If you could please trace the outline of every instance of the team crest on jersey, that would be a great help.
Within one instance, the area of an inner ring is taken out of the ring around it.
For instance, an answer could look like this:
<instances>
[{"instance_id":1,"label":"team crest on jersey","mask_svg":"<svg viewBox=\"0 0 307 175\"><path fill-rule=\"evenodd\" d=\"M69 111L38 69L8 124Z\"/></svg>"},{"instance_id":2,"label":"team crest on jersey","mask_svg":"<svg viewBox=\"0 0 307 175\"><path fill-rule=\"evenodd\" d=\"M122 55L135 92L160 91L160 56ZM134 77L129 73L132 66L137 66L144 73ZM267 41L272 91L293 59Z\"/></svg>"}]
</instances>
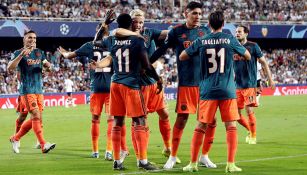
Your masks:
<instances>
[{"instance_id":1,"label":"team crest on jersey","mask_svg":"<svg viewBox=\"0 0 307 175\"><path fill-rule=\"evenodd\" d=\"M184 41L183 44L184 48L188 48L192 43L191 41Z\"/></svg>"},{"instance_id":2,"label":"team crest on jersey","mask_svg":"<svg viewBox=\"0 0 307 175\"><path fill-rule=\"evenodd\" d=\"M35 52L36 57L40 57L41 55L42 54L38 51Z\"/></svg>"},{"instance_id":3,"label":"team crest on jersey","mask_svg":"<svg viewBox=\"0 0 307 175\"><path fill-rule=\"evenodd\" d=\"M204 32L203 31L199 31L198 33L199 37L200 37L204 36Z\"/></svg>"},{"instance_id":4,"label":"team crest on jersey","mask_svg":"<svg viewBox=\"0 0 307 175\"><path fill-rule=\"evenodd\" d=\"M181 37L182 39L186 39L187 37L187 35L186 34L182 34Z\"/></svg>"},{"instance_id":5,"label":"team crest on jersey","mask_svg":"<svg viewBox=\"0 0 307 175\"><path fill-rule=\"evenodd\" d=\"M236 61L244 60L245 59L241 56L237 54L234 54L233 56L233 60Z\"/></svg>"}]
</instances>

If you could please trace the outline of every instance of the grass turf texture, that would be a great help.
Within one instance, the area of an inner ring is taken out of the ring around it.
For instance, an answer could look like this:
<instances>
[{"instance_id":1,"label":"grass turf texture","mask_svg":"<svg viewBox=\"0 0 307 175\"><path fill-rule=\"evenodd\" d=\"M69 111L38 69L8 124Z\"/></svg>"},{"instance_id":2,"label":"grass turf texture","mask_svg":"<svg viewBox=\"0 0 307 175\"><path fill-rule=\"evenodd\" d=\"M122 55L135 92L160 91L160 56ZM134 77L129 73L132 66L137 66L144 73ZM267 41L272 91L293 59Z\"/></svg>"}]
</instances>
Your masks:
<instances>
[{"instance_id":1,"label":"grass turf texture","mask_svg":"<svg viewBox=\"0 0 307 175\"><path fill-rule=\"evenodd\" d=\"M44 129L44 135L47 141L53 142L57 143L56 149L47 154L41 154L41 151L33 148L36 142L36 139L32 131L21 139L21 143L20 154L14 154L8 139L14 131L16 116L14 110L0 110L0 123L1 127L0 138L0 174L10 175L29 174L51 175L52 174L57 175L116 174L142 174L149 173L138 169L137 168L130 135L130 119L126 119L127 129L127 140L130 152L130 156L126 157L125 164L127 170L119 172L112 169L112 162L104 160L105 143L106 135L106 119L104 114L102 115L99 145L100 151L100 158L96 159L90 158L91 152L91 138L90 134L91 118L88 104L74 108L68 108L60 107L46 108L43 115ZM258 145L249 145L245 143L246 130L238 124L238 150L236 158L238 166L242 168L243 172L235 174L257 175L292 174L298 175L307 174L307 129L306 125L307 121L307 95L297 96L261 97L261 106L256 110L257 124L258 128L257 137ZM210 155L211 160L218 164L218 169L208 169L200 167L199 171L193 174L224 174L226 158L226 146L225 129L218 112L218 126L216 131L215 140ZM182 159L182 164L177 164L174 170L167 171L151 172L155 174L183 174L182 167L189 163L190 153L190 143L196 122L196 115L191 115L184 132L179 149L178 156ZM162 138L159 131L157 114L150 114L148 118L151 132L148 153L149 160L162 167L167 159L161 156L161 152L163 148ZM175 101L170 101L168 104L171 122L172 127L176 117L174 110L175 106Z\"/></svg>"}]
</instances>

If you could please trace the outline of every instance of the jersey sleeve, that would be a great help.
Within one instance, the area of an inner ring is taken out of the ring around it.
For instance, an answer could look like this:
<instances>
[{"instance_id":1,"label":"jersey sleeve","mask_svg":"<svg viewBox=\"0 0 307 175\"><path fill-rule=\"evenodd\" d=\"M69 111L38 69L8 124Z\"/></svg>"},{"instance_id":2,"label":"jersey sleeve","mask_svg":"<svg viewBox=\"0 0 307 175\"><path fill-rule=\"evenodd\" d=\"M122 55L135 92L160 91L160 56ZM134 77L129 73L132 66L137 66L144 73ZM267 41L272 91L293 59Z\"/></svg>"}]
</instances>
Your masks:
<instances>
[{"instance_id":1,"label":"jersey sleeve","mask_svg":"<svg viewBox=\"0 0 307 175\"><path fill-rule=\"evenodd\" d=\"M12 53L11 56L10 60L14 60L20 53L20 51L16 51Z\"/></svg>"},{"instance_id":2,"label":"jersey sleeve","mask_svg":"<svg viewBox=\"0 0 307 175\"><path fill-rule=\"evenodd\" d=\"M255 54L257 59L263 57L263 54L258 44L256 43L254 48L255 50Z\"/></svg>"},{"instance_id":3,"label":"jersey sleeve","mask_svg":"<svg viewBox=\"0 0 307 175\"><path fill-rule=\"evenodd\" d=\"M150 30L152 32L151 39L151 40L158 41L159 36L161 35L162 31L157 29L147 29Z\"/></svg>"},{"instance_id":4,"label":"jersey sleeve","mask_svg":"<svg viewBox=\"0 0 307 175\"><path fill-rule=\"evenodd\" d=\"M90 42L86 42L88 43L83 44L80 48L74 51L78 57L82 56L86 56L91 57L93 53L93 44Z\"/></svg>"},{"instance_id":5,"label":"jersey sleeve","mask_svg":"<svg viewBox=\"0 0 307 175\"><path fill-rule=\"evenodd\" d=\"M186 50L185 48L186 53L190 56L192 56L198 53L199 51L199 49L201 45L201 39L199 38L195 40L192 45L187 48Z\"/></svg>"},{"instance_id":6,"label":"jersey sleeve","mask_svg":"<svg viewBox=\"0 0 307 175\"><path fill-rule=\"evenodd\" d=\"M146 51L146 45L144 39L140 38L136 38L137 42L138 49L141 51L145 51L144 50Z\"/></svg>"},{"instance_id":7,"label":"jersey sleeve","mask_svg":"<svg viewBox=\"0 0 307 175\"><path fill-rule=\"evenodd\" d=\"M241 55L245 55L244 54L246 50L246 48L240 44L238 40L232 36L230 39L232 49L237 53Z\"/></svg>"}]
</instances>

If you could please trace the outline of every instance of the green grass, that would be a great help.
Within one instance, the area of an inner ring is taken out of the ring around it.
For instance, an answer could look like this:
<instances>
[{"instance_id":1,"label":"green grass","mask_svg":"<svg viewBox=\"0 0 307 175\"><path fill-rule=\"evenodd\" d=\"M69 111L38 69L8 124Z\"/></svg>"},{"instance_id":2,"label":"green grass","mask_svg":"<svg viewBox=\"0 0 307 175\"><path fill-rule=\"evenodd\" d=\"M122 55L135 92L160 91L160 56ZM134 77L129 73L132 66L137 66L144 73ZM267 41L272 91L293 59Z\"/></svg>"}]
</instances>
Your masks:
<instances>
[{"instance_id":1,"label":"green grass","mask_svg":"<svg viewBox=\"0 0 307 175\"><path fill-rule=\"evenodd\" d=\"M41 175L46 174L62 175L109 174L117 174L121 173L136 174L144 174L147 172L136 169L136 163L132 145L130 140L130 120L126 119L127 127L127 139L129 148L131 155L125 160L125 165L128 169L122 172L112 171L112 162L105 161L103 158L97 159L90 158L91 150L91 138L90 134L91 116L87 105L67 109L62 107L45 109L43 118L44 122L44 135L46 140L57 143L56 149L47 154L42 155L40 151L33 148L36 139L32 131L21 139L21 143L20 154L13 154L8 138L13 134L16 116L14 110L0 110L0 123L1 127L0 138L0 174L6 175L33 174ZM307 96L282 96L278 97L262 97L261 101L261 105L256 111L258 130L257 135L258 145L249 145L244 142L246 133L242 126L238 126L239 140L238 150L236 158L238 167L243 168L243 172L235 174L250 175L274 175L291 174L298 175L307 174ZM216 133L215 140L210 154L210 158L219 165L217 169L210 169L200 168L199 172L192 174L224 174L226 155L225 130L219 116L218 127ZM167 159L161 156L161 151L163 146L158 126L158 118L156 114L151 114L149 117L150 129L151 133L148 154L149 160L154 162L162 167ZM182 164L176 165L175 169L171 171L162 171L153 174L182 174L181 168L189 163L190 153L190 143L196 122L196 118L193 114L189 120L182 139L178 156L182 159ZM100 150L101 154L104 153L106 133L106 119L103 114L101 125ZM171 100L169 107L171 122L172 127L176 116L174 112L175 102Z\"/></svg>"}]
</instances>

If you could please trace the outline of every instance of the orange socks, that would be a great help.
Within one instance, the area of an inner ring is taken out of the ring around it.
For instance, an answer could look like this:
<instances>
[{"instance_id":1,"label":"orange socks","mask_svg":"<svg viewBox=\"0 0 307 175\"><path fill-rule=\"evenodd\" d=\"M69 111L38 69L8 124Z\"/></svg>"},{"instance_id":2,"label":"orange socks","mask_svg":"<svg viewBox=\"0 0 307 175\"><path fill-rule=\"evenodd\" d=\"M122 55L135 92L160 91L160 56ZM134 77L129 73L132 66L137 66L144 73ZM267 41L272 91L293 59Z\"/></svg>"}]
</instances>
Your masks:
<instances>
[{"instance_id":1,"label":"orange socks","mask_svg":"<svg viewBox=\"0 0 307 175\"><path fill-rule=\"evenodd\" d=\"M32 127L32 120L30 119L26 121L21 125L21 126L19 131L15 134L14 139L14 140L19 141L21 137L25 135Z\"/></svg>"},{"instance_id":2,"label":"orange socks","mask_svg":"<svg viewBox=\"0 0 307 175\"><path fill-rule=\"evenodd\" d=\"M176 124L175 123L173 130L172 146L171 156L174 156L174 158L177 154L178 149L180 142L183 132L183 128L181 129L177 128Z\"/></svg>"},{"instance_id":3,"label":"orange socks","mask_svg":"<svg viewBox=\"0 0 307 175\"><path fill-rule=\"evenodd\" d=\"M99 151L98 147L98 143L100 130L100 125L99 127L100 121L98 120L92 120L91 132L92 140L92 150L93 152L97 152Z\"/></svg>"},{"instance_id":4,"label":"orange socks","mask_svg":"<svg viewBox=\"0 0 307 175\"><path fill-rule=\"evenodd\" d=\"M230 126L226 128L227 136L226 135L227 139L227 145L228 147L227 146L228 154L228 162L233 163L235 161L235 157L237 148L237 130L236 126Z\"/></svg>"},{"instance_id":5,"label":"orange socks","mask_svg":"<svg viewBox=\"0 0 307 175\"><path fill-rule=\"evenodd\" d=\"M245 118L241 113L240 118L238 121L239 123L249 131L250 131L250 127L246 118Z\"/></svg>"},{"instance_id":6,"label":"orange socks","mask_svg":"<svg viewBox=\"0 0 307 175\"><path fill-rule=\"evenodd\" d=\"M46 143L43 137L42 129L41 125L41 121L39 119L35 118L33 119L32 120L32 127L35 134L40 144L42 149L43 149L44 144Z\"/></svg>"},{"instance_id":7,"label":"orange socks","mask_svg":"<svg viewBox=\"0 0 307 175\"><path fill-rule=\"evenodd\" d=\"M132 123L131 128L131 137L132 141L135 154L137 158L138 160L139 158L139 156L137 144L136 140L135 135L134 125Z\"/></svg>"},{"instance_id":8,"label":"orange socks","mask_svg":"<svg viewBox=\"0 0 307 175\"><path fill-rule=\"evenodd\" d=\"M113 125L113 121L114 121L113 119L109 119L108 121L107 119L107 136L106 147L106 151L108 151L112 152L112 140L111 133Z\"/></svg>"},{"instance_id":9,"label":"orange socks","mask_svg":"<svg viewBox=\"0 0 307 175\"><path fill-rule=\"evenodd\" d=\"M170 136L171 132L170 123L168 119L167 120L163 120L159 119L159 126L160 132L162 136L164 143L165 148L170 148L171 145L170 140Z\"/></svg>"},{"instance_id":10,"label":"orange socks","mask_svg":"<svg viewBox=\"0 0 307 175\"><path fill-rule=\"evenodd\" d=\"M123 125L121 128L121 150L125 151L129 151L128 150L126 142L126 125Z\"/></svg>"},{"instance_id":11,"label":"orange socks","mask_svg":"<svg viewBox=\"0 0 307 175\"><path fill-rule=\"evenodd\" d=\"M139 126L134 126L135 133L133 134L135 134L135 138L137 145L139 156L139 160L147 159L147 141L146 137L147 139L146 127L141 125L137 125Z\"/></svg>"},{"instance_id":12,"label":"orange socks","mask_svg":"<svg viewBox=\"0 0 307 175\"><path fill-rule=\"evenodd\" d=\"M205 131L199 128L196 128L194 131L194 132L191 144L191 162L193 163L197 162L198 155L200 148L202 144L203 138L205 134Z\"/></svg>"},{"instance_id":13,"label":"orange socks","mask_svg":"<svg viewBox=\"0 0 307 175\"><path fill-rule=\"evenodd\" d=\"M248 113L249 119L249 124L251 133L251 137L254 138L256 137L256 118L254 114L254 112L249 114Z\"/></svg>"},{"instance_id":14,"label":"orange socks","mask_svg":"<svg viewBox=\"0 0 307 175\"><path fill-rule=\"evenodd\" d=\"M205 132L205 136L203 145L202 149L202 153L203 155L207 155L211 148L214 138L216 127L216 120L214 120L214 122L210 124L209 123Z\"/></svg>"},{"instance_id":15,"label":"orange socks","mask_svg":"<svg viewBox=\"0 0 307 175\"><path fill-rule=\"evenodd\" d=\"M120 156L121 144L121 127L119 126L113 126L112 131L111 137L112 137L113 153L114 153L113 157L114 155L114 160L120 160Z\"/></svg>"}]
</instances>

